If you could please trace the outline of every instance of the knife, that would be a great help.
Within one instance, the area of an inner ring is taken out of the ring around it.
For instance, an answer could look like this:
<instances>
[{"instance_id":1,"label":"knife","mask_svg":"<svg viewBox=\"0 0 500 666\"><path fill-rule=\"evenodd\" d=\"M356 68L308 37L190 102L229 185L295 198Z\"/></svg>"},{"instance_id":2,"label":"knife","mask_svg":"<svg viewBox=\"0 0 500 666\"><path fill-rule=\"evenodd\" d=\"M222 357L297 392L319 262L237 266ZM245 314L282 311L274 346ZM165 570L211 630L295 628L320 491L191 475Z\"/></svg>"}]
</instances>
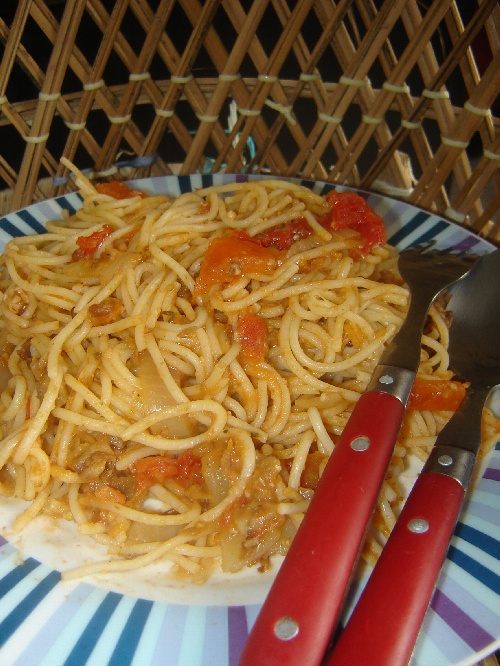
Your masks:
<instances>
[{"instance_id":1,"label":"knife","mask_svg":"<svg viewBox=\"0 0 500 666\"><path fill-rule=\"evenodd\" d=\"M422 330L430 305L440 292L467 273L476 258L410 249L401 254L398 266L411 294L408 314L400 330L384 354L372 377L367 391L360 398L326 466L309 507L253 627L240 659L239 666L299 666L320 664L337 621L364 539L377 496L385 475L400 428L419 362Z\"/></svg>"}]
</instances>

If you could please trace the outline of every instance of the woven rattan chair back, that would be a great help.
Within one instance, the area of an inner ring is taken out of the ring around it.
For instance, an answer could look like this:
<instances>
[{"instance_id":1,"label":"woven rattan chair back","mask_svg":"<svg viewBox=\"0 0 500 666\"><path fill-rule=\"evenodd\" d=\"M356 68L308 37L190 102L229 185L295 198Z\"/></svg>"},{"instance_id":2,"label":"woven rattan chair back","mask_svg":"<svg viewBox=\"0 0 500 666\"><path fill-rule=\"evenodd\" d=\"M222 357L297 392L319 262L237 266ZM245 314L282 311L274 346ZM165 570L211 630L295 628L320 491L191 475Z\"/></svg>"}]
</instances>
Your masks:
<instances>
[{"instance_id":1,"label":"woven rattan chair back","mask_svg":"<svg viewBox=\"0 0 500 666\"><path fill-rule=\"evenodd\" d=\"M0 11L0 43L3 50L0 72L0 203L3 213L75 187L59 160L63 155L96 178L126 178L175 173L241 171L320 179L379 191L445 215L498 243L500 239L500 129L498 113L500 82L500 10L497 0L218 0L2 0Z\"/></svg>"}]
</instances>

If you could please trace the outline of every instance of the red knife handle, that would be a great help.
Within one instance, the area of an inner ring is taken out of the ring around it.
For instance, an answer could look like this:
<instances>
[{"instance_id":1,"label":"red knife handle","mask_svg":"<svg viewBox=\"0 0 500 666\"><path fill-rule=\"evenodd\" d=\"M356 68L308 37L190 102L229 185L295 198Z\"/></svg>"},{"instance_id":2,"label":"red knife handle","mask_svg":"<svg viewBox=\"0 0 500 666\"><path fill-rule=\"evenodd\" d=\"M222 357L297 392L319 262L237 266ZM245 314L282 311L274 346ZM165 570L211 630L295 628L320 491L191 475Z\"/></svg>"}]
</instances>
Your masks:
<instances>
[{"instance_id":1,"label":"red knife handle","mask_svg":"<svg viewBox=\"0 0 500 666\"><path fill-rule=\"evenodd\" d=\"M241 657L240 666L299 666L320 664L334 628L358 557L377 496L385 475L404 414L404 405L399 399L389 394L371 391L361 396L326 466L310 505L251 632Z\"/></svg>"},{"instance_id":2,"label":"red knife handle","mask_svg":"<svg viewBox=\"0 0 500 666\"><path fill-rule=\"evenodd\" d=\"M421 475L414 486L383 551L353 612L331 655L326 663L330 666L340 666L365 663L371 666L406 666L409 661L457 520L465 492L463 486L453 477L438 473L430 472Z\"/></svg>"}]
</instances>

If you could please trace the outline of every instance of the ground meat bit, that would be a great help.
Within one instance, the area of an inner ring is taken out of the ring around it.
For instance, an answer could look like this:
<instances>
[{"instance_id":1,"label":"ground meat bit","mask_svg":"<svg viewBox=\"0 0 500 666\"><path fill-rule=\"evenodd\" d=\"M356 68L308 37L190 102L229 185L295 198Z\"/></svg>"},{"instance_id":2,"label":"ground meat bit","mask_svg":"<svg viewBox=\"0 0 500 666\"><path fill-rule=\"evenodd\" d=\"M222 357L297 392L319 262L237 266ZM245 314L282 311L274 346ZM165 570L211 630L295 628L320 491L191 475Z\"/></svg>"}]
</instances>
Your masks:
<instances>
[{"instance_id":1,"label":"ground meat bit","mask_svg":"<svg viewBox=\"0 0 500 666\"><path fill-rule=\"evenodd\" d=\"M182 284L179 289L177 295L180 298L189 298L191 295L190 289L183 284Z\"/></svg>"},{"instance_id":2,"label":"ground meat bit","mask_svg":"<svg viewBox=\"0 0 500 666\"><path fill-rule=\"evenodd\" d=\"M219 322L223 324L227 324L228 320L227 314L223 312L215 309L214 314L214 319Z\"/></svg>"},{"instance_id":3,"label":"ground meat bit","mask_svg":"<svg viewBox=\"0 0 500 666\"><path fill-rule=\"evenodd\" d=\"M453 318L453 313L449 310L445 310L442 314L445 322L448 329L450 329L452 324Z\"/></svg>"},{"instance_id":4,"label":"ground meat bit","mask_svg":"<svg viewBox=\"0 0 500 666\"><path fill-rule=\"evenodd\" d=\"M87 481L98 480L100 476L104 471L107 463L114 460L112 455L103 451L96 450L98 451L91 451L89 454L82 457L74 463L74 470L78 472L82 481Z\"/></svg>"},{"instance_id":5,"label":"ground meat bit","mask_svg":"<svg viewBox=\"0 0 500 666\"><path fill-rule=\"evenodd\" d=\"M84 493L89 492L94 493L99 488L103 486L115 489L122 494L127 501L129 501L134 498L135 480L132 474L128 471L118 471L108 462L99 477L93 480L82 483L81 490Z\"/></svg>"},{"instance_id":6,"label":"ground meat bit","mask_svg":"<svg viewBox=\"0 0 500 666\"><path fill-rule=\"evenodd\" d=\"M31 351L31 340L29 339L28 338L18 350L18 356L23 360L27 361L31 359L32 358Z\"/></svg>"},{"instance_id":7,"label":"ground meat bit","mask_svg":"<svg viewBox=\"0 0 500 666\"><path fill-rule=\"evenodd\" d=\"M98 304L91 305L89 308L89 316L93 326L102 326L116 322L120 317L124 309L123 303L117 298L111 297Z\"/></svg>"},{"instance_id":8,"label":"ground meat bit","mask_svg":"<svg viewBox=\"0 0 500 666\"><path fill-rule=\"evenodd\" d=\"M116 436L110 436L109 441L110 445L114 452L115 451L120 451L124 449L125 447L125 442L120 438Z\"/></svg>"}]
</instances>

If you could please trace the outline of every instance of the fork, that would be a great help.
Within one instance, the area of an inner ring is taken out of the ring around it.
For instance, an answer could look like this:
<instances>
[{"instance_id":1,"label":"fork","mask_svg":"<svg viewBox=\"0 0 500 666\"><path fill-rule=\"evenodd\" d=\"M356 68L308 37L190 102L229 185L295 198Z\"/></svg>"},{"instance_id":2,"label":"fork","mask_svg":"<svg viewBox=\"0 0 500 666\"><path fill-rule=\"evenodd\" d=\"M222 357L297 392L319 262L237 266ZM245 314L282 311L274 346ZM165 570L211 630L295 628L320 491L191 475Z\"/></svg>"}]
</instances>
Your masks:
<instances>
[{"instance_id":1,"label":"fork","mask_svg":"<svg viewBox=\"0 0 500 666\"><path fill-rule=\"evenodd\" d=\"M360 552L375 503L386 472L401 425L419 362L422 330L431 304L444 289L465 276L475 261L475 257L412 248L401 253L398 265L401 274L410 289L410 304L407 316L400 330L384 353L372 376L368 389L360 398L325 468L311 503L257 618L239 662L240 666L264 665L269 666L320 664L336 624Z\"/></svg>"}]
</instances>

